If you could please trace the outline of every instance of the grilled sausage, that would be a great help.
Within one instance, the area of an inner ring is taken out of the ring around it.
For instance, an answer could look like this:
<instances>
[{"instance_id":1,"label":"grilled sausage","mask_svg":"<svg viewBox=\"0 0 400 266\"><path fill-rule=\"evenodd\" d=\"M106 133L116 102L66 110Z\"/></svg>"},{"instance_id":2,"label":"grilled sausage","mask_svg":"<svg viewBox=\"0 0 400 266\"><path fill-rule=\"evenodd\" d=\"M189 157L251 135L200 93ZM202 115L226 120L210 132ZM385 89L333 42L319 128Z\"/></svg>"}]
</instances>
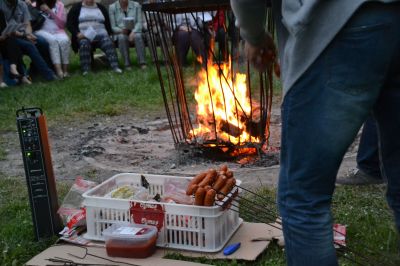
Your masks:
<instances>
[{"instance_id":1,"label":"grilled sausage","mask_svg":"<svg viewBox=\"0 0 400 266\"><path fill-rule=\"evenodd\" d=\"M204 179L199 183L199 187L204 187L208 185L211 185L215 180L217 172L213 169L210 169Z\"/></svg>"},{"instance_id":2,"label":"grilled sausage","mask_svg":"<svg viewBox=\"0 0 400 266\"><path fill-rule=\"evenodd\" d=\"M196 176L192 179L188 185L186 193L188 195L192 195L194 193L193 190L192 185L198 184L204 179L207 174L207 172L202 172L204 173L201 173ZM191 194L188 194L189 193Z\"/></svg>"},{"instance_id":3,"label":"grilled sausage","mask_svg":"<svg viewBox=\"0 0 400 266\"><path fill-rule=\"evenodd\" d=\"M196 192L195 195L195 205L202 206L203 206L204 202L204 200L206 193L205 189L201 187L199 187Z\"/></svg>"},{"instance_id":4,"label":"grilled sausage","mask_svg":"<svg viewBox=\"0 0 400 266\"><path fill-rule=\"evenodd\" d=\"M220 170L226 172L228 170L228 166L225 164L224 164L220 166Z\"/></svg>"},{"instance_id":5,"label":"grilled sausage","mask_svg":"<svg viewBox=\"0 0 400 266\"><path fill-rule=\"evenodd\" d=\"M215 201L216 191L213 189L211 189L207 191L204 199L204 206L213 206Z\"/></svg>"},{"instance_id":6,"label":"grilled sausage","mask_svg":"<svg viewBox=\"0 0 400 266\"><path fill-rule=\"evenodd\" d=\"M232 190L236 183L236 180L233 178L231 178L227 180L225 185L224 186L219 192L217 197L220 201L221 200Z\"/></svg>"},{"instance_id":7,"label":"grilled sausage","mask_svg":"<svg viewBox=\"0 0 400 266\"><path fill-rule=\"evenodd\" d=\"M213 189L217 191L221 190L225 184L227 179L228 178L224 175L219 175L213 186Z\"/></svg>"},{"instance_id":8,"label":"grilled sausage","mask_svg":"<svg viewBox=\"0 0 400 266\"><path fill-rule=\"evenodd\" d=\"M227 171L226 172L226 176L228 179L233 177L233 172L229 170Z\"/></svg>"},{"instance_id":9,"label":"grilled sausage","mask_svg":"<svg viewBox=\"0 0 400 266\"><path fill-rule=\"evenodd\" d=\"M190 196L191 195L192 195L196 192L199 187L199 185L197 184L191 184L193 185L189 185L187 190L186 193L186 194Z\"/></svg>"},{"instance_id":10,"label":"grilled sausage","mask_svg":"<svg viewBox=\"0 0 400 266\"><path fill-rule=\"evenodd\" d=\"M211 188L212 190L212 186L210 185L208 185L204 187L206 191L206 192L210 190Z\"/></svg>"}]
</instances>

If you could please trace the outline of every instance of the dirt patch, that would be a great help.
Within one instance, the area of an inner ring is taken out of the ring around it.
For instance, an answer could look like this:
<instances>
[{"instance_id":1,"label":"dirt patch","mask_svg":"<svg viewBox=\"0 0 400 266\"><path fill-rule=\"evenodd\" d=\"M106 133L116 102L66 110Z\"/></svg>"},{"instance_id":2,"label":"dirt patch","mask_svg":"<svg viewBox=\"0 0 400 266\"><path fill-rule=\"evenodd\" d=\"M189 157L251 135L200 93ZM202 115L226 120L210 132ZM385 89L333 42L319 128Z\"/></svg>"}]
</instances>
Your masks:
<instances>
[{"instance_id":1,"label":"dirt patch","mask_svg":"<svg viewBox=\"0 0 400 266\"><path fill-rule=\"evenodd\" d=\"M58 123L49 127L49 133L54 171L57 179L73 179L79 175L101 181L121 172L135 172L161 174L194 175L200 171L226 163L246 185L270 184L275 186L278 175L279 163L280 131L280 116L279 103L272 110L270 144L272 151L259 159L243 165L234 161L224 162L218 161L205 157L191 157L175 149L168 122L164 114L149 115L138 118L131 115L124 115L112 117L97 116L83 121L76 121L65 124ZM25 176L17 131L3 133L2 138L7 140L4 144L6 159L0 161L0 171L8 176ZM356 152L358 140L349 149L348 155ZM50 125L52 121L48 121Z\"/></svg>"},{"instance_id":2,"label":"dirt patch","mask_svg":"<svg viewBox=\"0 0 400 266\"><path fill-rule=\"evenodd\" d=\"M169 173L186 175L190 175L223 163L204 157L188 157L175 149L168 122L163 114L139 118L135 118L130 115L125 115L113 117L93 117L88 120L71 122L67 124L57 124L49 127L49 134L53 163L55 174L58 179L72 179L79 175L103 180L119 172L136 172L165 174ZM6 159L0 162L0 171L9 176L24 176L24 171L17 132L8 132L1 135L7 141L5 145ZM275 147L279 147L280 124L279 109L274 109L272 120L270 144ZM263 157L255 162L246 165L246 167L261 167L274 165L278 163L278 153ZM244 167L234 161L227 164L232 168L237 169Z\"/></svg>"}]
</instances>

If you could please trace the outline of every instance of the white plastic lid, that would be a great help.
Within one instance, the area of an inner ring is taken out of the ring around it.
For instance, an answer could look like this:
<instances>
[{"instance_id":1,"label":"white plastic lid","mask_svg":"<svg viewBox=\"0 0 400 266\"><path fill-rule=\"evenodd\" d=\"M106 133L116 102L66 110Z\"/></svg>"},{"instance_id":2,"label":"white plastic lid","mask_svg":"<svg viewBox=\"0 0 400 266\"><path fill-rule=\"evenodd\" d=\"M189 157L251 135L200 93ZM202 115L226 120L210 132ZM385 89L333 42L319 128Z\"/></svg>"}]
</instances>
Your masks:
<instances>
[{"instance_id":1,"label":"white plastic lid","mask_svg":"<svg viewBox=\"0 0 400 266\"><path fill-rule=\"evenodd\" d=\"M150 239L157 234L157 227L149 225L136 224L126 223L116 223L105 229L102 233L105 237L107 239L111 238L116 239L129 239L142 240L146 240Z\"/></svg>"}]
</instances>

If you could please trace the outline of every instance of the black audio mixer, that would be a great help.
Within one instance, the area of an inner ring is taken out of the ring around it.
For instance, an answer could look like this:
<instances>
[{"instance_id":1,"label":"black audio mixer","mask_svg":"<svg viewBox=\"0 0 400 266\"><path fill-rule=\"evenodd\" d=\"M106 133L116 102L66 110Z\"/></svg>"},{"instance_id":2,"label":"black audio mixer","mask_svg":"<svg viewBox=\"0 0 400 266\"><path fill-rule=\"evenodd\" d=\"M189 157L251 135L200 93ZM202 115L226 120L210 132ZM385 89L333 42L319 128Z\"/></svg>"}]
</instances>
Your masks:
<instances>
[{"instance_id":1,"label":"black audio mixer","mask_svg":"<svg viewBox=\"0 0 400 266\"><path fill-rule=\"evenodd\" d=\"M30 108L28 109L22 109L17 111L17 125L20 138L23 159L25 170L30 202L32 213L33 227L34 225L36 240L57 234L60 230L60 219L57 213L58 203L57 195L50 153L50 149L48 145L47 129L44 117L40 108Z\"/></svg>"}]
</instances>

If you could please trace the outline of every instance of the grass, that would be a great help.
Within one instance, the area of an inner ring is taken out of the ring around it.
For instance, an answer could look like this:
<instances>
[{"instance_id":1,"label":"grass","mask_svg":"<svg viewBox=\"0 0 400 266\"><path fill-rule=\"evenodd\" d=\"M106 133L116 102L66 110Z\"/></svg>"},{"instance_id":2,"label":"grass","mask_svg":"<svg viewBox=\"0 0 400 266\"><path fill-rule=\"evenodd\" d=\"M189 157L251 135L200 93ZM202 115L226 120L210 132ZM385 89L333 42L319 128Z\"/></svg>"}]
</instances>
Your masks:
<instances>
[{"instance_id":1,"label":"grass","mask_svg":"<svg viewBox=\"0 0 400 266\"><path fill-rule=\"evenodd\" d=\"M334 208L335 222L347 225L347 243L350 248L364 254L369 250L373 251L373 257L384 265L392 265L384 262L399 262L396 252L397 246L397 235L393 226L392 218L383 197L385 187L379 186L368 186L364 187L338 187L334 196ZM55 238L39 242L34 241L34 236L26 185L24 179L17 177L7 177L0 174L0 222L0 265L20 265L55 242ZM258 265L262 266L271 265L285 265L285 259L283 250L275 244L271 245L260 257L256 262L248 263L238 261L228 262L223 260L215 261L205 258L193 259L184 257L179 254L171 252L166 257L174 259L188 260L221 266L232 265ZM57 187L60 200L65 196L71 184L65 181L58 181ZM257 192L269 198L275 198L275 190L264 188ZM348 261L340 258L341 265L354 265ZM246 208L242 208L242 217L246 217L245 212Z\"/></svg>"},{"instance_id":2,"label":"grass","mask_svg":"<svg viewBox=\"0 0 400 266\"><path fill-rule=\"evenodd\" d=\"M78 58L74 56L71 63L72 77L64 81L50 82L36 82L31 86L25 86L10 88L0 91L0 132L15 131L15 111L23 106L28 107L35 106L40 107L45 111L50 127L66 121L78 121L93 115L113 116L125 113L136 115L154 111L161 112L163 104L158 81L158 77L154 66L150 66L145 72L137 69L118 75L101 68L98 72L85 77L80 76ZM365 253L365 245L374 252L385 266L385 260L383 256L388 257L391 262L398 260L397 251L397 234L394 228L391 215L384 198L384 186L368 186L366 187L339 187L334 196L333 206L335 222L347 225L348 234L347 241L349 247L363 254ZM54 238L46 241L35 242L26 185L24 177L11 177L3 175L0 170L0 265L21 265L35 255L55 242ZM252 263L217 261L211 261L205 258L193 260L218 265L285 265L284 251L273 243L260 257L256 262ZM60 200L65 195L71 184L66 181L58 181L57 185ZM4 147L8 140L0 138L0 160L6 159L7 152ZM264 187L259 193L275 199L275 191ZM179 259L184 259L180 254L172 253L167 257ZM352 264L341 258L341 265L352 265ZM91 178L95 178L96 173L94 171Z\"/></svg>"},{"instance_id":3,"label":"grass","mask_svg":"<svg viewBox=\"0 0 400 266\"><path fill-rule=\"evenodd\" d=\"M38 242L35 241L28 196L27 187L25 181L19 177L8 177L0 174L0 253L0 265L21 265L38 253L55 243L56 238L49 239ZM66 183L60 182L57 184L60 200L66 193L70 185Z\"/></svg>"},{"instance_id":4,"label":"grass","mask_svg":"<svg viewBox=\"0 0 400 266\"><path fill-rule=\"evenodd\" d=\"M49 121L60 121L79 118L79 117L91 115L105 115L112 116L141 109L152 110L159 110L162 100L158 83L158 77L154 67L150 67L145 72L136 68L132 71L127 71L120 75L116 75L110 71L103 69L96 73L92 73L84 77L80 74L78 69L75 69L73 76L63 81L49 82L35 82L30 86L13 87L5 89L0 92L0 130L11 130L15 129L15 111L23 106L28 107L36 106L42 108L45 112ZM72 59L72 64L78 65L76 56Z\"/></svg>"}]
</instances>

